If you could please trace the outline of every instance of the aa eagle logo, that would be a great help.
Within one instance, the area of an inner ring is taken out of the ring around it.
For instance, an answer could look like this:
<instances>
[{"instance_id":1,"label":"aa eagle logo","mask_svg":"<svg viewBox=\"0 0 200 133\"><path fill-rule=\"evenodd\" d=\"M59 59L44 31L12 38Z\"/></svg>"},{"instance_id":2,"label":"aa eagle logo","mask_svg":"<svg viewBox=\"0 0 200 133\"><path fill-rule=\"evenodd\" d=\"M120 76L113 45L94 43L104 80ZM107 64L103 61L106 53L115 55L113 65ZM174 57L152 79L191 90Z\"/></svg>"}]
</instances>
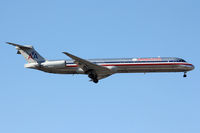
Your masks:
<instances>
[{"instance_id":1,"label":"aa eagle logo","mask_svg":"<svg viewBox=\"0 0 200 133\"><path fill-rule=\"evenodd\" d=\"M38 59L38 57L36 53L35 52L31 52L33 53L30 53L28 59Z\"/></svg>"}]
</instances>

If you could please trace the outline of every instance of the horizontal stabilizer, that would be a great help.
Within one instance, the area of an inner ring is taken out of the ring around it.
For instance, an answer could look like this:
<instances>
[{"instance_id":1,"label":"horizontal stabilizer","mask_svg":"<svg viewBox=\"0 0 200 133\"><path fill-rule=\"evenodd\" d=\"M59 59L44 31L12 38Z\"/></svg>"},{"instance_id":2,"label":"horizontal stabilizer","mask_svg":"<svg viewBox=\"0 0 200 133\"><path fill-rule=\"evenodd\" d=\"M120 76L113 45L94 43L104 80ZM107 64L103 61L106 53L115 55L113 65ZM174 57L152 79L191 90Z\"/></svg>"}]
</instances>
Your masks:
<instances>
[{"instance_id":1,"label":"horizontal stabilizer","mask_svg":"<svg viewBox=\"0 0 200 133\"><path fill-rule=\"evenodd\" d=\"M21 54L19 50L18 49L17 54Z\"/></svg>"},{"instance_id":2,"label":"horizontal stabilizer","mask_svg":"<svg viewBox=\"0 0 200 133\"><path fill-rule=\"evenodd\" d=\"M31 46L25 46L13 43L7 42L6 41L7 44L15 46L20 48L29 49L34 48Z\"/></svg>"}]
</instances>

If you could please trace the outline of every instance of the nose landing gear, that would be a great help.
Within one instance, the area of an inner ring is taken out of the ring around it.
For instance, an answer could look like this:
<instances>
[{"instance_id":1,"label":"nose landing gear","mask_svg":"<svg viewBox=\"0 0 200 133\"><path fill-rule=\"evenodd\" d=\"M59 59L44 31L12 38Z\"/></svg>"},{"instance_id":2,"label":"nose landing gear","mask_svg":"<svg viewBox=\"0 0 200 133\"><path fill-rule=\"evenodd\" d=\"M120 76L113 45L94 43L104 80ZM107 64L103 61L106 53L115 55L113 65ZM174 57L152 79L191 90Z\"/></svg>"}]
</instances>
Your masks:
<instances>
[{"instance_id":1,"label":"nose landing gear","mask_svg":"<svg viewBox=\"0 0 200 133\"><path fill-rule=\"evenodd\" d=\"M185 71L183 77L186 78L187 76L186 72Z\"/></svg>"}]
</instances>

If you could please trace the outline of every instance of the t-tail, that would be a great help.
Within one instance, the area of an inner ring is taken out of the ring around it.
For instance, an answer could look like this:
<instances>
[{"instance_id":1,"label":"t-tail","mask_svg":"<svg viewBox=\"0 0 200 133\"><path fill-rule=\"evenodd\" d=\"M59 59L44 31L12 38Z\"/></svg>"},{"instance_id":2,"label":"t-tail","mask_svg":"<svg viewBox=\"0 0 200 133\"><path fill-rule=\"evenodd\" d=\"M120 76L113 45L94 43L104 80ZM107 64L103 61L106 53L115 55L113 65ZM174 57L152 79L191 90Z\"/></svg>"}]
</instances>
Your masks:
<instances>
[{"instance_id":1,"label":"t-tail","mask_svg":"<svg viewBox=\"0 0 200 133\"><path fill-rule=\"evenodd\" d=\"M17 54L19 54L23 55L27 62L30 63L39 63L39 64L46 61L45 60L33 47L34 46L26 45L21 45L13 43L8 42L6 43L14 46L15 46L18 51L17 50Z\"/></svg>"}]
</instances>

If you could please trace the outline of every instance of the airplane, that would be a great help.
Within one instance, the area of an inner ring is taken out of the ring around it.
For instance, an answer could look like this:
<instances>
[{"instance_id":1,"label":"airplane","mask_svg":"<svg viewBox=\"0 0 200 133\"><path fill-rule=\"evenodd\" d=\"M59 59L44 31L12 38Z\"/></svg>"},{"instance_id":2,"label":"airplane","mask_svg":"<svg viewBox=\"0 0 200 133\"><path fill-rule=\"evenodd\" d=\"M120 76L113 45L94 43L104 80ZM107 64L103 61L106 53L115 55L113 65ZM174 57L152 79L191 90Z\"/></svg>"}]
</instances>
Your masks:
<instances>
[{"instance_id":1,"label":"airplane","mask_svg":"<svg viewBox=\"0 0 200 133\"><path fill-rule=\"evenodd\" d=\"M66 55L72 59L70 60L47 60L40 55L31 45L21 45L13 43L8 42L6 43L15 46L17 50L17 54L22 54L28 63L23 66L26 68L40 70L48 73L61 74L83 74L88 75L88 76L94 83L98 83L99 81L100 80L108 77L114 74L119 73L141 73L164 72L182 72L184 73L183 77L187 77L186 73L189 71L193 70L195 67L191 64L180 58L170 57L159 57L137 58L124 58L118 59L120 58L112 59L90 59L86 60L71 54L67 52L62 52Z\"/></svg>"}]
</instances>

